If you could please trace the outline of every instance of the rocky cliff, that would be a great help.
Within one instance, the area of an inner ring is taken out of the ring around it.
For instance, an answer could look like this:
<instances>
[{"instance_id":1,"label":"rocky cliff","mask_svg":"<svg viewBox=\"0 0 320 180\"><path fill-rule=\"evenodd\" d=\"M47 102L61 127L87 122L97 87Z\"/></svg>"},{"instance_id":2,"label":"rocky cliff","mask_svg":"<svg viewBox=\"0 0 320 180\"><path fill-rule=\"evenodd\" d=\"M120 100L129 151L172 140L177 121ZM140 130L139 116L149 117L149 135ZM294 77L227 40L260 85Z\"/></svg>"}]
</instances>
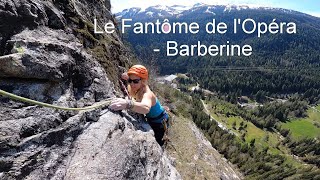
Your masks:
<instances>
[{"instance_id":1,"label":"rocky cliff","mask_svg":"<svg viewBox=\"0 0 320 180\"><path fill-rule=\"evenodd\" d=\"M70 107L81 107L93 104L107 98L122 95L119 90L118 79L119 72L130 65L130 55L120 40L117 33L106 35L97 35L93 33L93 17L97 18L101 24L114 20L110 12L110 1L101 0L1 0L0 5L0 88L9 92L43 102ZM0 101L0 179L151 179L180 179L180 175L171 164L167 156L155 140L149 125L144 121L125 112L111 112L105 108L87 112L69 112L36 106L12 100L1 96Z\"/></svg>"}]
</instances>

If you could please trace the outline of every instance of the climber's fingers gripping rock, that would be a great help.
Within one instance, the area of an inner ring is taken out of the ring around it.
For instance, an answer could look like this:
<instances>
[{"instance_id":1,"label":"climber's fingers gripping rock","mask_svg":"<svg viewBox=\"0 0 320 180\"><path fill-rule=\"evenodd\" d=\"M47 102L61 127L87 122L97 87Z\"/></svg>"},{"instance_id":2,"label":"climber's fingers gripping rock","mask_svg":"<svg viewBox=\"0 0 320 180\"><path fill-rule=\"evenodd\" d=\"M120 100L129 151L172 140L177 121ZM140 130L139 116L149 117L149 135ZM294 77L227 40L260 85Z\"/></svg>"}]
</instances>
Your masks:
<instances>
[{"instance_id":1,"label":"climber's fingers gripping rock","mask_svg":"<svg viewBox=\"0 0 320 180\"><path fill-rule=\"evenodd\" d=\"M122 98L116 98L116 100L115 98L109 106L110 109L113 110L117 111L122 110L127 108L128 104L127 100L126 100Z\"/></svg>"}]
</instances>

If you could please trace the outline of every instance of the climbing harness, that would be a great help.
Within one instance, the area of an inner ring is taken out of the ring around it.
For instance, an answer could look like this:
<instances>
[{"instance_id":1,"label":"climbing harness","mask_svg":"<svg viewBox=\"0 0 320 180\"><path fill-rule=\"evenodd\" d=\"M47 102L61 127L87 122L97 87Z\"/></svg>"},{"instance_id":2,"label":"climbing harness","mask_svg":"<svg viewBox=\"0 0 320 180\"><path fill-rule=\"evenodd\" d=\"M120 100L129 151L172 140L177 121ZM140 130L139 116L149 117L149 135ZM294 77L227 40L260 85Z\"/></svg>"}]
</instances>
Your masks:
<instances>
[{"instance_id":1,"label":"climbing harness","mask_svg":"<svg viewBox=\"0 0 320 180\"><path fill-rule=\"evenodd\" d=\"M0 89L0 95L8 97L12 99L24 102L41 106L50 108L63 110L72 111L86 111L96 109L101 107L108 106L111 102L113 98L108 98L107 100L100 102L96 103L93 105L85 107L80 108L76 108L64 107L50 104L41 102L23 97L10 93Z\"/></svg>"},{"instance_id":2,"label":"climbing harness","mask_svg":"<svg viewBox=\"0 0 320 180\"><path fill-rule=\"evenodd\" d=\"M168 120L163 120L162 122L164 129L164 135L162 139L164 142L164 147L168 148L169 146L170 144L172 148L176 150L176 149L172 143L169 136L170 136L171 132L172 132L171 128L172 128L175 116L170 114L168 110L167 112L169 117Z\"/></svg>"},{"instance_id":3,"label":"climbing harness","mask_svg":"<svg viewBox=\"0 0 320 180\"><path fill-rule=\"evenodd\" d=\"M164 145L167 146L170 141L171 143L169 136L169 131L171 128L173 124L173 120L174 116L170 115L169 111L171 110L168 108L166 108L166 112L168 116L168 119L164 119L162 122L162 124L164 128L164 135L162 139L164 141Z\"/></svg>"},{"instance_id":4,"label":"climbing harness","mask_svg":"<svg viewBox=\"0 0 320 180\"><path fill-rule=\"evenodd\" d=\"M166 142L170 141L168 135L168 126L167 122L168 120L169 121L169 117L167 121L166 119L165 118L162 122L164 129L164 135L162 139L163 142L164 140L164 143L168 143Z\"/></svg>"}]
</instances>

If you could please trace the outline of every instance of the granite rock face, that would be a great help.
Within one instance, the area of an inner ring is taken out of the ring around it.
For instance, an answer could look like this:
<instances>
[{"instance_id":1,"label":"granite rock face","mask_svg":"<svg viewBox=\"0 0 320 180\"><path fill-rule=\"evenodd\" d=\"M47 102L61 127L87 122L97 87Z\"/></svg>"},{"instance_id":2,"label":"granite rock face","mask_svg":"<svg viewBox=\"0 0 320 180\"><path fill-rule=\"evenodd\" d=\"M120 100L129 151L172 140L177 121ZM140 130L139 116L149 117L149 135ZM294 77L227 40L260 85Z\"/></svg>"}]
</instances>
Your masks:
<instances>
[{"instance_id":1,"label":"granite rock face","mask_svg":"<svg viewBox=\"0 0 320 180\"><path fill-rule=\"evenodd\" d=\"M114 20L110 12L110 1L98 0L85 1L63 0L2 0L0 6L0 89L25 97L39 101L67 107L84 107L111 97L119 96L117 81L118 71L128 67L130 62L123 45L117 33L103 36L96 36L91 32L84 31L84 26L88 29L94 17L98 17L101 24ZM106 108L102 108L88 112L70 112L41 107L12 100L6 97L0 96L0 179L168 179L180 179L180 175L171 164L166 154L156 142L149 125L141 118L134 118L125 112L111 112ZM97 48L102 52L103 56L99 56L94 53ZM113 72L109 71L111 66Z\"/></svg>"},{"instance_id":2,"label":"granite rock face","mask_svg":"<svg viewBox=\"0 0 320 180\"><path fill-rule=\"evenodd\" d=\"M153 133L149 126L142 127L142 124L129 116L121 117L110 112L102 113L102 114L97 122L89 127L82 133L74 144L73 155L70 159L66 173L66 179L180 179L179 175L171 164L165 153L154 140ZM136 127L132 124L139 125ZM106 141L101 141L102 138Z\"/></svg>"}]
</instances>

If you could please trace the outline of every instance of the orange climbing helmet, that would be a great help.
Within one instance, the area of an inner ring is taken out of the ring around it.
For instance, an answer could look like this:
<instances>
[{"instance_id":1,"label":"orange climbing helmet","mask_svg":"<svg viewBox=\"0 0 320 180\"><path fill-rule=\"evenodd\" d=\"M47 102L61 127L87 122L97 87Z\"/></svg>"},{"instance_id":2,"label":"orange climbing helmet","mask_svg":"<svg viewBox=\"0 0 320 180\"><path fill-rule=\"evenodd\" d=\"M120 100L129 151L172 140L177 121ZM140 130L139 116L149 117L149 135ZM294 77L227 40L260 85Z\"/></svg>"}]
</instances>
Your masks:
<instances>
[{"instance_id":1,"label":"orange climbing helmet","mask_svg":"<svg viewBox=\"0 0 320 180\"><path fill-rule=\"evenodd\" d=\"M143 79L148 79L148 70L146 69L147 68L141 65L135 65L131 67L128 72L128 75L133 74Z\"/></svg>"}]
</instances>

